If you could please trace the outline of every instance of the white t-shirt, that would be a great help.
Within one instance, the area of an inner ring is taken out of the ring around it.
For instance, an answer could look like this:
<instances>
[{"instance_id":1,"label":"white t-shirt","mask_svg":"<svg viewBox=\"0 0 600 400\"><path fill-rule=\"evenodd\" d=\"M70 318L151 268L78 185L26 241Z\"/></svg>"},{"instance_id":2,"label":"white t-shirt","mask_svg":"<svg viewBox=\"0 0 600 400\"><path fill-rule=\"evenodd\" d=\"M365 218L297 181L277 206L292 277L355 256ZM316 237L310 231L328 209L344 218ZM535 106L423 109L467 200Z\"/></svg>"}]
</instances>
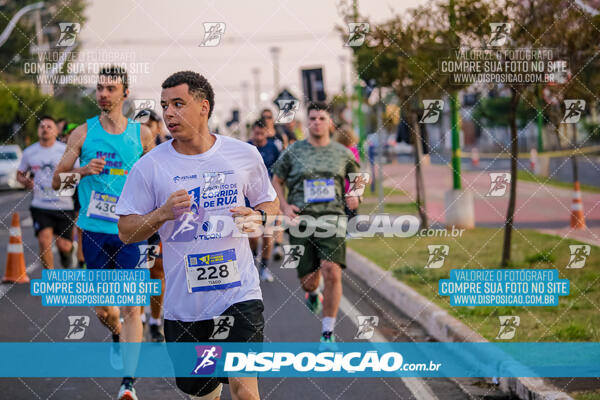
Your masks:
<instances>
[{"instance_id":1,"label":"white t-shirt","mask_svg":"<svg viewBox=\"0 0 600 400\"><path fill-rule=\"evenodd\" d=\"M174 149L170 140L158 146L138 160L129 173L116 208L116 215L144 215L163 205L174 191L184 189L193 195L194 200L191 213L184 214L176 220L167 222L158 230L162 243L166 286L164 302L164 315L166 319L191 322L210 319L221 314L234 303L262 298L257 271L247 237L233 234L230 208L245 205L244 195L252 206L276 199L276 194L270 182L267 170L259 153L254 146L232 138L216 135L216 141L208 151L197 155L183 155Z\"/></svg>"},{"instance_id":2,"label":"white t-shirt","mask_svg":"<svg viewBox=\"0 0 600 400\"><path fill-rule=\"evenodd\" d=\"M59 196L57 191L52 189L52 179L55 169L63 155L67 145L57 140L52 146L48 147L41 146L39 142L32 145L25 149L18 170L24 173L28 171L32 171L34 175L34 181L33 198L31 204L32 207L52 210L73 210L73 198L70 196Z\"/></svg>"}]
</instances>

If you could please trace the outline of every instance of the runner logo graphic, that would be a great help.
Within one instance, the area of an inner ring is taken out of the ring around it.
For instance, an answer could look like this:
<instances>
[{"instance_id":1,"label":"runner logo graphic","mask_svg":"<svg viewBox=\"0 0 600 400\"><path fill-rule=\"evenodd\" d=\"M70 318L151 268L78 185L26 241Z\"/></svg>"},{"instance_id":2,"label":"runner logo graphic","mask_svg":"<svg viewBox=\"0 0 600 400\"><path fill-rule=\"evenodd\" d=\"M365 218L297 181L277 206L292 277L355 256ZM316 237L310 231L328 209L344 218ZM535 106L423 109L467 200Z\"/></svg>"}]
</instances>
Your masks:
<instances>
[{"instance_id":1,"label":"runner logo graphic","mask_svg":"<svg viewBox=\"0 0 600 400\"><path fill-rule=\"evenodd\" d=\"M167 241L172 242L188 242L193 241L198 227L197 221L199 220L197 215L191 212L187 212L182 214L178 219L174 221L172 233L168 237Z\"/></svg>"},{"instance_id":2,"label":"runner logo graphic","mask_svg":"<svg viewBox=\"0 0 600 400\"><path fill-rule=\"evenodd\" d=\"M565 113L561 123L575 123L579 122L580 118L583 113L586 104L585 100L577 99L572 99L568 100L564 100L565 106Z\"/></svg>"},{"instance_id":3,"label":"runner logo graphic","mask_svg":"<svg viewBox=\"0 0 600 400\"><path fill-rule=\"evenodd\" d=\"M369 181L369 173L348 173L350 185L348 191L346 194L347 197L358 197L363 195L365 188Z\"/></svg>"},{"instance_id":4,"label":"runner logo graphic","mask_svg":"<svg viewBox=\"0 0 600 400\"><path fill-rule=\"evenodd\" d=\"M366 34L369 32L370 26L368 23L348 23L349 35L348 41L346 42L345 46L352 47L356 47L361 46L364 42L366 38Z\"/></svg>"},{"instance_id":5,"label":"runner logo graphic","mask_svg":"<svg viewBox=\"0 0 600 400\"><path fill-rule=\"evenodd\" d=\"M148 122L151 112L155 107L155 100L151 99L140 99L138 100L134 100L134 104L135 108L134 113L134 120L140 123L144 123Z\"/></svg>"},{"instance_id":6,"label":"runner logo graphic","mask_svg":"<svg viewBox=\"0 0 600 400\"><path fill-rule=\"evenodd\" d=\"M426 100L423 100L424 110L423 115L419 122L423 124L433 124L438 122L440 116L444 106L444 101L439 99L430 99Z\"/></svg>"},{"instance_id":7,"label":"runner logo graphic","mask_svg":"<svg viewBox=\"0 0 600 400\"><path fill-rule=\"evenodd\" d=\"M59 28L61 34L57 42L56 47L69 47L74 45L77 35L80 31L80 23L64 22L59 24Z\"/></svg>"},{"instance_id":8,"label":"runner logo graphic","mask_svg":"<svg viewBox=\"0 0 600 400\"><path fill-rule=\"evenodd\" d=\"M305 245L283 245L284 254L284 258L281 267L283 269L294 269L298 267L300 260L304 253L305 249Z\"/></svg>"},{"instance_id":9,"label":"runner logo graphic","mask_svg":"<svg viewBox=\"0 0 600 400\"><path fill-rule=\"evenodd\" d=\"M212 346L200 345L195 347L198 358L194 369L190 374L197 375L206 375L211 374L216 370L217 359L221 358L222 354L222 350L221 346Z\"/></svg>"},{"instance_id":10,"label":"runner logo graphic","mask_svg":"<svg viewBox=\"0 0 600 400\"><path fill-rule=\"evenodd\" d=\"M357 339L365 339L367 340L372 338L375 331L375 329L378 325L379 321L379 316L357 316L358 324L358 330L354 338Z\"/></svg>"},{"instance_id":11,"label":"runner logo graphic","mask_svg":"<svg viewBox=\"0 0 600 400\"><path fill-rule=\"evenodd\" d=\"M487 194L486 193L486 197L500 197L504 195L511 181L511 173L490 173L490 188Z\"/></svg>"},{"instance_id":12,"label":"runner logo graphic","mask_svg":"<svg viewBox=\"0 0 600 400\"><path fill-rule=\"evenodd\" d=\"M213 316L214 328L209 340L224 340L229 337L230 331L233 326L234 322L234 317L232 316L223 315L214 317Z\"/></svg>"},{"instance_id":13,"label":"runner logo graphic","mask_svg":"<svg viewBox=\"0 0 600 400\"><path fill-rule=\"evenodd\" d=\"M431 269L435 269L440 268L444 265L445 258L449 253L449 245L428 245L429 257L427 262L425 268Z\"/></svg>"},{"instance_id":14,"label":"runner logo graphic","mask_svg":"<svg viewBox=\"0 0 600 400\"><path fill-rule=\"evenodd\" d=\"M138 245L139 251L139 259L136 268L145 268L149 269L153 267L156 259L160 254L160 245Z\"/></svg>"},{"instance_id":15,"label":"runner logo graphic","mask_svg":"<svg viewBox=\"0 0 600 400\"><path fill-rule=\"evenodd\" d=\"M490 23L491 35L488 44L493 47L503 46L506 42L509 37L509 35L511 28L511 24L507 23Z\"/></svg>"},{"instance_id":16,"label":"runner logo graphic","mask_svg":"<svg viewBox=\"0 0 600 400\"><path fill-rule=\"evenodd\" d=\"M220 185L223 185L225 182L225 173L221 172L205 172L203 175L204 181L204 185L203 192L208 196L214 196L218 193L220 189Z\"/></svg>"},{"instance_id":17,"label":"runner logo graphic","mask_svg":"<svg viewBox=\"0 0 600 400\"><path fill-rule=\"evenodd\" d=\"M60 182L60 186L57 192L59 196L64 196L69 197L74 195L76 187L80 180L80 173L71 173L65 172L67 173L59 173Z\"/></svg>"},{"instance_id":18,"label":"runner logo graphic","mask_svg":"<svg viewBox=\"0 0 600 400\"><path fill-rule=\"evenodd\" d=\"M69 330L65 338L67 340L78 340L83 338L85 333L85 329L89 326L90 320L90 316L68 316L69 324Z\"/></svg>"},{"instance_id":19,"label":"runner logo graphic","mask_svg":"<svg viewBox=\"0 0 600 400\"><path fill-rule=\"evenodd\" d=\"M283 124L292 122L295 116L295 112L299 109L299 101L295 99L288 99L286 100L278 100L279 109L279 113L276 119L275 123Z\"/></svg>"},{"instance_id":20,"label":"runner logo graphic","mask_svg":"<svg viewBox=\"0 0 600 400\"><path fill-rule=\"evenodd\" d=\"M496 339L501 340L509 340L515 337L516 329L520 324L520 316L499 316L500 323L500 327L499 332Z\"/></svg>"},{"instance_id":21,"label":"runner logo graphic","mask_svg":"<svg viewBox=\"0 0 600 400\"><path fill-rule=\"evenodd\" d=\"M203 23L205 32L203 41L201 42L200 47L214 47L219 44L221 39L225 32L225 23L221 22L206 22L208 23Z\"/></svg>"},{"instance_id":22,"label":"runner logo graphic","mask_svg":"<svg viewBox=\"0 0 600 400\"><path fill-rule=\"evenodd\" d=\"M570 254L570 258L566 268L572 269L576 269L583 268L585 264L587 258L590 254L591 250L591 245L569 245Z\"/></svg>"}]
</instances>

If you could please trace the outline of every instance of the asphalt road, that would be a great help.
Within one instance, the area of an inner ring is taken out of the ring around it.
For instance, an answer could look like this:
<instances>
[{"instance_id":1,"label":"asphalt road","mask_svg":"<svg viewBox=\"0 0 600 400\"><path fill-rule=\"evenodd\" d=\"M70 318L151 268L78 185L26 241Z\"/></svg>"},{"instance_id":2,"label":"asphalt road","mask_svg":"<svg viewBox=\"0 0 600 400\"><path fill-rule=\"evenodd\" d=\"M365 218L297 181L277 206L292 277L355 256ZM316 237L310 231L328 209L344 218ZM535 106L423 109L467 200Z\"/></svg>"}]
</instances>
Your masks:
<instances>
[{"instance_id":1,"label":"asphalt road","mask_svg":"<svg viewBox=\"0 0 600 400\"><path fill-rule=\"evenodd\" d=\"M340 379L261 378L259 382L262 399L379 399L442 399L493 398L502 399L506 398L485 382L472 380L375 378L369 379L344 378ZM43 307L40 298L29 296L29 284L17 285L1 284L0 289L0 342L63 342L68 329L68 315L88 315L91 322L85 333L84 341L110 341L108 330L101 325L90 307ZM281 269L275 264L272 269L276 278L275 282L263 284L266 323L265 340L277 342L318 341L320 332L320 319L309 311L304 304L304 297L293 269ZM353 341L357 330L357 315L378 315L381 319L373 341L431 341L424 330L363 285L357 278L345 272L344 279L344 296L335 332L339 341ZM0 399L28 400L33 399L115 399L121 380L112 378L0 378ZM29 195L24 192L0 192L0 199L0 259L5 260L8 234L12 213L18 211L21 217L25 256L30 278L41 278L41 269L38 262L38 250L29 214ZM188 399L176 389L174 378L140 378L135 385L140 400L153 399ZM224 390L223 400L230 398L228 390ZM9 363L17 360L2 360Z\"/></svg>"}]
</instances>

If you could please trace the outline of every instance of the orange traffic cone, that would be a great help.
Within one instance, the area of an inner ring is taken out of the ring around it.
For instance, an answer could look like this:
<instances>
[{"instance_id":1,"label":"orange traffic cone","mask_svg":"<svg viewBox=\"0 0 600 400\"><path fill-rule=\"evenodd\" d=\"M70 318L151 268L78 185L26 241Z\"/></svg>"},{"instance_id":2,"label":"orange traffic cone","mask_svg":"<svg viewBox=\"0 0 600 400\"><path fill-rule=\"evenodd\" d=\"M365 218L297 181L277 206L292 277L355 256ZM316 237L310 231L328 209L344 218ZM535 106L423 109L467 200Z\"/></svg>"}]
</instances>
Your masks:
<instances>
[{"instance_id":1,"label":"orange traffic cone","mask_svg":"<svg viewBox=\"0 0 600 400\"><path fill-rule=\"evenodd\" d=\"M19 214L16 212L13 213L11 226L9 232L10 235L7 250L7 260L5 274L2 281L4 282L17 283L28 283L30 280L26 272L21 233Z\"/></svg>"},{"instance_id":2,"label":"orange traffic cone","mask_svg":"<svg viewBox=\"0 0 600 400\"><path fill-rule=\"evenodd\" d=\"M583 210L583 204L581 198L580 184L577 180L574 184L574 191L572 201L571 212L571 216L570 227L576 229L582 229L586 227L585 222Z\"/></svg>"}]
</instances>

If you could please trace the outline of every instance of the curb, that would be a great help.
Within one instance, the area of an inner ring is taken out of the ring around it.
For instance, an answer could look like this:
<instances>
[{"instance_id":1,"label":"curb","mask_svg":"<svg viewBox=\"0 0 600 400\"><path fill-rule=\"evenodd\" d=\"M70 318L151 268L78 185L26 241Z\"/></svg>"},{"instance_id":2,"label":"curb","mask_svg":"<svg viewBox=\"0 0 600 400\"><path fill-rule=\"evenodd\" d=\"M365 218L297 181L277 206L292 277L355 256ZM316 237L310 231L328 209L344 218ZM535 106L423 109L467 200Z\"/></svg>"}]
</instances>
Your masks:
<instances>
[{"instance_id":1,"label":"curb","mask_svg":"<svg viewBox=\"0 0 600 400\"><path fill-rule=\"evenodd\" d=\"M449 315L447 311L436 305L407 285L396 279L391 272L382 269L374 263L351 249L347 247L347 268L370 287L408 316L421 325L432 337L441 342L487 342L487 340L457 319ZM540 378L516 378L499 378L501 390L507 393L511 393L523 400L574 400L570 396Z\"/></svg>"}]
</instances>

